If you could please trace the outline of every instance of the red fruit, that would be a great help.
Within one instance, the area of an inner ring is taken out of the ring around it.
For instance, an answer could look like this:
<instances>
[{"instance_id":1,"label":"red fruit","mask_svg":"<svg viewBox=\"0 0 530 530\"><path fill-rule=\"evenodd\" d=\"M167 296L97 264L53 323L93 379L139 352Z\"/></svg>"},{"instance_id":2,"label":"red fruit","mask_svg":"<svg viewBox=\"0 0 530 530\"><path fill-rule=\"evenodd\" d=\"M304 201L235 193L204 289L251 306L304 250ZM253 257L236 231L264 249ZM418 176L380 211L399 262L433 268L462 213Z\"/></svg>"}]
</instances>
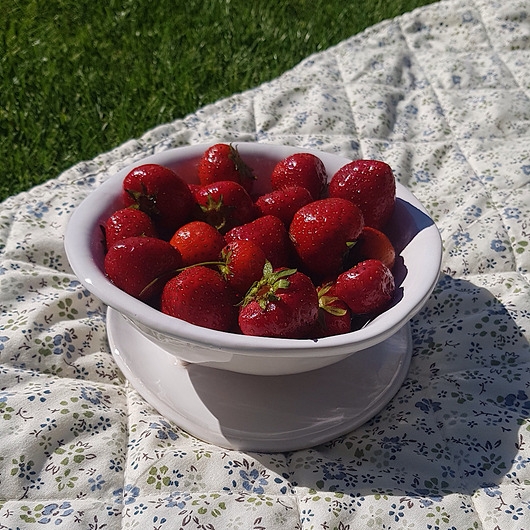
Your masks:
<instances>
[{"instance_id":1,"label":"red fruit","mask_svg":"<svg viewBox=\"0 0 530 530\"><path fill-rule=\"evenodd\" d=\"M251 241L245 240L234 240L226 245L221 252L220 260L224 263L219 266L219 270L229 285L240 295L245 295L252 285L262 277L266 259L265 253L258 245Z\"/></svg>"},{"instance_id":2,"label":"red fruit","mask_svg":"<svg viewBox=\"0 0 530 530\"><path fill-rule=\"evenodd\" d=\"M194 197L200 208L198 218L210 224L223 234L236 226L250 222L256 218L258 211L252 199L243 186L233 181L220 181L207 185L203 186L195 191Z\"/></svg>"},{"instance_id":3,"label":"red fruit","mask_svg":"<svg viewBox=\"0 0 530 530\"><path fill-rule=\"evenodd\" d=\"M323 277L332 276L342 272L344 259L351 245L359 236L363 227L363 217L361 211L349 200L338 198L328 198L315 201L301 208L295 215L289 229L290 236L297 254L306 270L312 275Z\"/></svg>"},{"instance_id":4,"label":"red fruit","mask_svg":"<svg viewBox=\"0 0 530 530\"><path fill-rule=\"evenodd\" d=\"M297 153L287 157L276 164L271 175L271 185L273 190L275 190L290 186L300 186L308 189L315 201L320 198L325 187L327 176L325 167L321 159L314 155L309 153Z\"/></svg>"},{"instance_id":5,"label":"red fruit","mask_svg":"<svg viewBox=\"0 0 530 530\"><path fill-rule=\"evenodd\" d=\"M248 293L239 312L238 323L243 334L256 336L290 338L304 338L309 337L311 330L316 324L318 316L318 300L315 288L309 277L293 269L273 269L269 262L265 268L263 277Z\"/></svg>"},{"instance_id":6,"label":"red fruit","mask_svg":"<svg viewBox=\"0 0 530 530\"><path fill-rule=\"evenodd\" d=\"M137 209L129 207L118 210L108 218L103 226L103 230L107 249L111 247L118 241L125 239L129 237L138 236L157 237L156 229L150 217L143 212Z\"/></svg>"},{"instance_id":7,"label":"red fruit","mask_svg":"<svg viewBox=\"0 0 530 530\"><path fill-rule=\"evenodd\" d=\"M218 230L206 223L201 221L192 221L179 228L168 242L180 252L182 259L182 266L185 267L205 262L217 261L220 252L225 245L225 240Z\"/></svg>"},{"instance_id":8,"label":"red fruit","mask_svg":"<svg viewBox=\"0 0 530 530\"><path fill-rule=\"evenodd\" d=\"M388 237L381 231L372 227L365 226L362 231L357 241L351 250L348 260L353 265L361 261L369 259L378 259L391 270L394 266L396 254L395 249Z\"/></svg>"},{"instance_id":9,"label":"red fruit","mask_svg":"<svg viewBox=\"0 0 530 530\"><path fill-rule=\"evenodd\" d=\"M317 333L314 337L323 337L347 333L351 331L351 311L346 303L337 296L334 291L334 284L331 281L317 288L317 292L319 304L319 315Z\"/></svg>"},{"instance_id":10,"label":"red fruit","mask_svg":"<svg viewBox=\"0 0 530 530\"><path fill-rule=\"evenodd\" d=\"M328 196L333 197L341 197L352 201L360 208L363 213L365 225L380 229L387 223L393 213L396 196L396 189L395 178L389 165L381 161L373 160L355 160L340 168L333 176L328 187Z\"/></svg>"},{"instance_id":11,"label":"red fruit","mask_svg":"<svg viewBox=\"0 0 530 530\"><path fill-rule=\"evenodd\" d=\"M108 251L104 260L104 270L110 280L119 288L131 295L144 301L150 300L161 291L165 282L176 273L182 264L180 253L166 241L157 238L142 236L138 237L132 237L116 242Z\"/></svg>"},{"instance_id":12,"label":"red fruit","mask_svg":"<svg viewBox=\"0 0 530 530\"><path fill-rule=\"evenodd\" d=\"M292 246L286 227L280 219L271 215L267 215L258 218L251 222L234 228L225 235L225 240L230 243L236 240L248 240L253 242L261 248L265 254L267 259L271 263L273 267L288 266L292 261L294 252Z\"/></svg>"},{"instance_id":13,"label":"red fruit","mask_svg":"<svg viewBox=\"0 0 530 530\"><path fill-rule=\"evenodd\" d=\"M124 179L122 196L126 206L133 206L144 212L151 217L161 237L169 239L176 229L187 221L194 206L193 196L188 186L175 172L168 168L157 164L145 164L137 167L128 173Z\"/></svg>"},{"instance_id":14,"label":"red fruit","mask_svg":"<svg viewBox=\"0 0 530 530\"><path fill-rule=\"evenodd\" d=\"M239 183L250 193L252 189L255 177L251 168L242 159L236 147L230 144L218 143L208 148L199 161L198 168L198 176L201 184L205 185L220 181L233 181Z\"/></svg>"},{"instance_id":15,"label":"red fruit","mask_svg":"<svg viewBox=\"0 0 530 530\"><path fill-rule=\"evenodd\" d=\"M288 228L296 211L307 204L313 201L311 194L308 189L300 186L290 186L259 196L255 203L261 215L274 215L282 220Z\"/></svg>"},{"instance_id":16,"label":"red fruit","mask_svg":"<svg viewBox=\"0 0 530 530\"><path fill-rule=\"evenodd\" d=\"M194 183L188 183L188 186L193 196L202 186L200 184Z\"/></svg>"},{"instance_id":17,"label":"red fruit","mask_svg":"<svg viewBox=\"0 0 530 530\"><path fill-rule=\"evenodd\" d=\"M218 272L202 265L198 265L184 270L165 284L161 297L161 312L199 326L220 331L232 331L236 329L238 309L236 305L238 301L234 292Z\"/></svg>"},{"instance_id":18,"label":"red fruit","mask_svg":"<svg viewBox=\"0 0 530 530\"><path fill-rule=\"evenodd\" d=\"M347 304L351 310L353 314L360 315L369 313L374 314L379 313L387 308L394 295L395 289L395 282L392 273L381 261L372 259L362 262L338 276L334 289L335 294Z\"/></svg>"}]
</instances>

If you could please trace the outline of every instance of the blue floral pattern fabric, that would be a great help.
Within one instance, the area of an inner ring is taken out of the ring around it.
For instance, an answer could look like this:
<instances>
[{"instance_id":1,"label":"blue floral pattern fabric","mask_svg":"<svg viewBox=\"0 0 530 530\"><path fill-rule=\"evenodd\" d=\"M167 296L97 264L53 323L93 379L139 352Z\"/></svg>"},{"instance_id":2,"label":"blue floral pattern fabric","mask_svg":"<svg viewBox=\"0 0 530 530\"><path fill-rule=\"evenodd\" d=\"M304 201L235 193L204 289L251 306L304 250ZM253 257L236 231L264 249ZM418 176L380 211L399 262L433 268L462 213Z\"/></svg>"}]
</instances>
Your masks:
<instances>
[{"instance_id":1,"label":"blue floral pattern fabric","mask_svg":"<svg viewBox=\"0 0 530 530\"><path fill-rule=\"evenodd\" d=\"M91 161L78 164L54 180L3 202L0 214L0 528L41 528L46 525L85 529L152 528L350 530L358 528L466 530L530 528L530 291L529 278L530 256L530 3L526 0L444 0L376 26L306 60L277 79L204 108L185 118L159 127ZM421 312L412 320L413 358L406 380L390 403L371 420L345 436L306 450L274 454L244 453L217 447L194 438L161 416L125 381L108 349L104 305L82 286L69 268L63 247L63 234L70 215L83 198L117 170L150 154L181 145L219 141L251 141L312 147L354 158L378 158L390 163L398 179L422 201L440 228L444 246L442 270L436 288Z\"/></svg>"}]
</instances>

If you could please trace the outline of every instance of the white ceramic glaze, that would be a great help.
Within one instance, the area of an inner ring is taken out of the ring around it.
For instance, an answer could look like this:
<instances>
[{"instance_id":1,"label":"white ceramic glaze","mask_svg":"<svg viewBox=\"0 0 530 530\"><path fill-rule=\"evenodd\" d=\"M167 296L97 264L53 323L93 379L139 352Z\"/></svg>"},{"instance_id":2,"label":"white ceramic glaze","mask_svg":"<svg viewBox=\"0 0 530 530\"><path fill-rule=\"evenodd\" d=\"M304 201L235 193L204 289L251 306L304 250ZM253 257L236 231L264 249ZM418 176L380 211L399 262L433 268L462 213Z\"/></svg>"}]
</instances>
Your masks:
<instances>
[{"instance_id":1,"label":"white ceramic glaze","mask_svg":"<svg viewBox=\"0 0 530 530\"><path fill-rule=\"evenodd\" d=\"M311 372L273 377L264 377L217 370L194 364L182 363L136 330L120 313L109 308L107 317L109 341L112 353L120 369L134 387L159 413L195 437L222 447L244 451L273 452L298 450L326 442L357 428L380 411L399 389L408 371L412 349L409 325L405 325L394 335L382 342L332 365Z\"/></svg>"},{"instance_id":2,"label":"white ceramic glaze","mask_svg":"<svg viewBox=\"0 0 530 530\"><path fill-rule=\"evenodd\" d=\"M65 236L65 248L71 267L83 285L106 304L124 315L134 327L156 344L179 359L211 367L248 374L263 375L292 374L317 369L337 362L358 351L367 349L391 337L419 311L430 295L438 279L442 250L438 229L421 204L411 193L398 183L396 208L390 223L389 235L397 250L397 258L394 270L397 285L396 296L391 307L360 330L346 334L315 340L306 340L253 337L209 330L166 315L128 295L113 285L105 276L102 266L104 257L100 225L120 204L120 195L123 178L132 168L143 163L156 163L171 167L187 182L196 182L196 168L198 160L208 145L195 145L165 151L146 158L113 175L83 201L72 214ZM295 152L311 152L320 157L325 166L329 177L350 160L333 154L294 147L252 143L236 143L240 154L257 174L257 192L267 192L267 178L276 162Z\"/></svg>"}]
</instances>

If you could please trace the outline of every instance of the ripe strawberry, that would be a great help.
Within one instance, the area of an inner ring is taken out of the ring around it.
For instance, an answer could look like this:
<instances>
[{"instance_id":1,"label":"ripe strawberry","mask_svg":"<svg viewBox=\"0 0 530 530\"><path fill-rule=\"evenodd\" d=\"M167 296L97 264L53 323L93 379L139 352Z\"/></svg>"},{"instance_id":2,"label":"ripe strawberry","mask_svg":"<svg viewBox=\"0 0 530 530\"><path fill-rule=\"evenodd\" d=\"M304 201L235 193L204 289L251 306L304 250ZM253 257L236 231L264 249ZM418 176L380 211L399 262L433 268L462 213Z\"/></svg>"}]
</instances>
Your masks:
<instances>
[{"instance_id":1,"label":"ripe strawberry","mask_svg":"<svg viewBox=\"0 0 530 530\"><path fill-rule=\"evenodd\" d=\"M328 198L312 202L298 210L294 217L289 229L289 233L295 249L305 269L312 275L319 277L335 276L343 270L344 259L350 246L359 236L363 227L363 217L361 211L350 201L339 198Z\"/></svg>"},{"instance_id":2,"label":"ripe strawberry","mask_svg":"<svg viewBox=\"0 0 530 530\"><path fill-rule=\"evenodd\" d=\"M297 210L309 203L313 201L311 194L308 189L300 186L290 186L277 190L273 191L257 198L255 203L261 215L274 215L282 220L287 228L289 226L293 217Z\"/></svg>"},{"instance_id":3,"label":"ripe strawberry","mask_svg":"<svg viewBox=\"0 0 530 530\"><path fill-rule=\"evenodd\" d=\"M351 332L351 311L346 303L336 296L334 292L334 282L329 282L317 288L317 292L319 304L319 315L318 324L314 338L336 335Z\"/></svg>"},{"instance_id":4,"label":"ripe strawberry","mask_svg":"<svg viewBox=\"0 0 530 530\"><path fill-rule=\"evenodd\" d=\"M271 185L273 190L275 190L290 186L300 186L308 189L314 201L319 199L323 192L327 178L326 169L321 159L314 155L309 153L296 153L285 158L277 163L272 172L271 177Z\"/></svg>"},{"instance_id":5,"label":"ripe strawberry","mask_svg":"<svg viewBox=\"0 0 530 530\"><path fill-rule=\"evenodd\" d=\"M315 288L309 277L293 269L274 269L268 262L265 267L263 277L249 292L245 298L239 312L238 323L243 334L268 337L299 338L309 337L311 328L315 326L318 316L318 300Z\"/></svg>"},{"instance_id":6,"label":"ripe strawberry","mask_svg":"<svg viewBox=\"0 0 530 530\"><path fill-rule=\"evenodd\" d=\"M229 180L216 182L203 186L195 191L194 196L195 200L199 206L200 210L197 215L198 218L210 224L224 234L232 228L236 226L250 222L256 218L258 211L252 199L243 186L235 182Z\"/></svg>"},{"instance_id":7,"label":"ripe strawberry","mask_svg":"<svg viewBox=\"0 0 530 530\"><path fill-rule=\"evenodd\" d=\"M395 288L395 282L391 271L380 260L370 259L360 263L338 276L334 288L335 294L347 304L351 310L353 314L357 315L378 313L386 309L394 296Z\"/></svg>"},{"instance_id":8,"label":"ripe strawberry","mask_svg":"<svg viewBox=\"0 0 530 530\"><path fill-rule=\"evenodd\" d=\"M195 183L188 183L188 186L193 196L195 195L196 191L198 191L202 186L201 184Z\"/></svg>"},{"instance_id":9,"label":"ripe strawberry","mask_svg":"<svg viewBox=\"0 0 530 530\"><path fill-rule=\"evenodd\" d=\"M352 266L357 263L369 259L378 259L391 270L394 266L396 255L395 249L388 237L381 231L372 227L365 226L362 231L357 241L351 250L347 260Z\"/></svg>"},{"instance_id":10,"label":"ripe strawberry","mask_svg":"<svg viewBox=\"0 0 530 530\"><path fill-rule=\"evenodd\" d=\"M234 240L226 245L221 251L220 260L223 264L218 267L221 273L229 285L241 296L245 295L252 285L257 281L261 279L266 260L266 256L262 249L258 245L251 241L245 240Z\"/></svg>"},{"instance_id":11,"label":"ripe strawberry","mask_svg":"<svg viewBox=\"0 0 530 530\"><path fill-rule=\"evenodd\" d=\"M173 246L180 252L182 259L182 266L185 267L205 262L217 261L220 252L225 245L225 240L218 230L206 223L201 221L191 221L178 229L172 237L169 242Z\"/></svg>"},{"instance_id":12,"label":"ripe strawberry","mask_svg":"<svg viewBox=\"0 0 530 530\"><path fill-rule=\"evenodd\" d=\"M154 222L160 236L168 240L178 227L188 220L194 205L193 196L188 186L175 172L168 168L157 164L145 164L135 168L124 177L122 197L126 206L134 206L149 215Z\"/></svg>"},{"instance_id":13,"label":"ripe strawberry","mask_svg":"<svg viewBox=\"0 0 530 530\"><path fill-rule=\"evenodd\" d=\"M329 183L328 192L329 197L341 197L352 201L360 208L363 213L365 225L380 229L387 223L393 213L396 196L396 189L395 178L389 165L381 161L373 160L355 160L345 165L334 174Z\"/></svg>"},{"instance_id":14,"label":"ripe strawberry","mask_svg":"<svg viewBox=\"0 0 530 530\"><path fill-rule=\"evenodd\" d=\"M250 193L256 178L253 173L253 171L242 159L236 147L230 144L219 143L213 145L206 150L199 161L198 168L198 176L201 184L205 185L220 181L233 181L239 183Z\"/></svg>"},{"instance_id":15,"label":"ripe strawberry","mask_svg":"<svg viewBox=\"0 0 530 530\"><path fill-rule=\"evenodd\" d=\"M294 255L293 248L286 227L280 219L271 215L267 215L258 218L251 222L234 228L225 235L225 240L230 243L236 240L249 240L261 247L265 254L267 259L271 263L273 267L287 266L292 263Z\"/></svg>"},{"instance_id":16,"label":"ripe strawberry","mask_svg":"<svg viewBox=\"0 0 530 530\"><path fill-rule=\"evenodd\" d=\"M161 297L161 312L199 326L221 331L234 331L237 327L238 301L235 293L217 271L201 265L197 265L184 270L179 274L168 281L164 287Z\"/></svg>"},{"instance_id":17,"label":"ripe strawberry","mask_svg":"<svg viewBox=\"0 0 530 530\"><path fill-rule=\"evenodd\" d=\"M118 210L111 214L102 227L105 239L106 249L110 248L118 241L134 236L138 236L157 237L156 229L150 217L143 212L137 209L129 207Z\"/></svg>"},{"instance_id":18,"label":"ripe strawberry","mask_svg":"<svg viewBox=\"0 0 530 530\"><path fill-rule=\"evenodd\" d=\"M104 270L110 280L118 287L127 293L144 301L149 301L162 290L164 284L182 265L180 253L166 241L157 238L141 236L137 236L118 241L109 249L104 259Z\"/></svg>"}]
</instances>

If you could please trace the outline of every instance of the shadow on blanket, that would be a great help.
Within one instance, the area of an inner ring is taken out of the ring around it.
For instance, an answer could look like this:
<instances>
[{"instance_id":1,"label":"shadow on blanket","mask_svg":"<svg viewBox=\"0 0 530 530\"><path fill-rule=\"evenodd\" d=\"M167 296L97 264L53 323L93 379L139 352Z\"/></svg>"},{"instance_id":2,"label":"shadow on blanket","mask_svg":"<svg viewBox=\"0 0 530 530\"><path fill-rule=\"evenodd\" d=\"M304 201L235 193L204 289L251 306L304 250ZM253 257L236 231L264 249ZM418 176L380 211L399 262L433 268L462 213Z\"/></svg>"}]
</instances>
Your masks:
<instances>
[{"instance_id":1,"label":"shadow on blanket","mask_svg":"<svg viewBox=\"0 0 530 530\"><path fill-rule=\"evenodd\" d=\"M286 492L300 487L318 491L336 492L356 497L379 495L399 496L402 502L432 503L447 495L456 494L471 495L480 489L503 503L497 485L519 464L515 457L522 441L519 431L522 425L530 425L530 395L529 344L505 305L487 289L443 274L432 296L420 314L412 321L413 339L413 358L407 378L395 397L380 413L352 433L311 449L278 455L277 462L284 461L286 465L271 469L271 476L280 475L286 483ZM204 388L205 402L214 415L222 409ZM271 460L269 455L255 455L265 466ZM218 417L220 424L229 423L231 418Z\"/></svg>"}]
</instances>

